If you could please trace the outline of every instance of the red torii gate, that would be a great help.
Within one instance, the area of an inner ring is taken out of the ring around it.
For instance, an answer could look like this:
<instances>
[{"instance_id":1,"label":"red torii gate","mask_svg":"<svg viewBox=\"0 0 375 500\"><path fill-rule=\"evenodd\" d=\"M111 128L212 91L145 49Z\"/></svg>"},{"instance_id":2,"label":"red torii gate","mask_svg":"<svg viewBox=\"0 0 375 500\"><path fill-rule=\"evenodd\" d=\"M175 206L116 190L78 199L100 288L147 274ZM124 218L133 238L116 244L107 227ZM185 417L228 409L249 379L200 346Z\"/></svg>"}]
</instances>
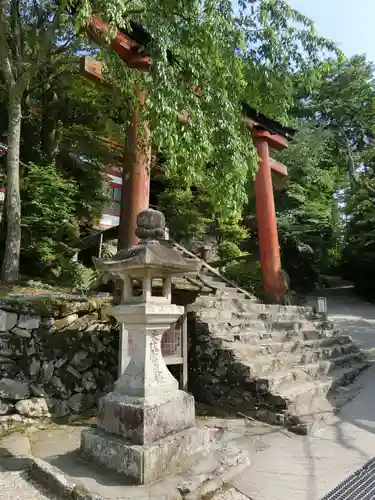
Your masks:
<instances>
[{"instance_id":1,"label":"red torii gate","mask_svg":"<svg viewBox=\"0 0 375 500\"><path fill-rule=\"evenodd\" d=\"M294 131L268 119L245 104L244 106L245 116L244 121L251 135L259 157L259 168L255 179L256 213L262 275L265 292L272 296L283 296L285 292L285 283L282 273L273 190L272 173L282 177L287 177L287 168L270 157L269 149L282 149L288 147L287 138L293 136ZM140 129L143 128L142 136L149 139L150 133L147 124L141 122L138 111L145 104L145 94L138 92L138 105L133 111L125 146L123 177L119 232L119 248L128 248L138 242L134 232L137 213L149 207L151 149L140 144ZM111 47L128 67L136 70L149 72L151 64L149 55L142 53L143 49L142 44L136 36L119 31L111 43ZM93 15L86 30L90 39L100 45L106 42L103 35L107 29L106 24L97 17ZM85 58L82 70L83 75L96 82L102 82L100 62Z\"/></svg>"}]
</instances>

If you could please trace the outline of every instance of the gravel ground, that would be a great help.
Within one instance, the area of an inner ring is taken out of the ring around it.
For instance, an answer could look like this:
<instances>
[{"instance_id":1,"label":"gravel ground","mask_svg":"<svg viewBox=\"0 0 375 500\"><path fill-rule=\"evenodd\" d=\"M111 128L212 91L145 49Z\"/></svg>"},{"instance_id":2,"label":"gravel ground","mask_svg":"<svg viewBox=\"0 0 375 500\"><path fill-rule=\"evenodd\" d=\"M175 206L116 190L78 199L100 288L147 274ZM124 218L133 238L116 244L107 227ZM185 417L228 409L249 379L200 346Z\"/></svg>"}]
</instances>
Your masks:
<instances>
[{"instance_id":1,"label":"gravel ground","mask_svg":"<svg viewBox=\"0 0 375 500\"><path fill-rule=\"evenodd\" d=\"M0 490L1 500L57 500L56 497L43 493L40 489L32 485L24 476L25 472L11 472L0 468Z\"/></svg>"}]
</instances>

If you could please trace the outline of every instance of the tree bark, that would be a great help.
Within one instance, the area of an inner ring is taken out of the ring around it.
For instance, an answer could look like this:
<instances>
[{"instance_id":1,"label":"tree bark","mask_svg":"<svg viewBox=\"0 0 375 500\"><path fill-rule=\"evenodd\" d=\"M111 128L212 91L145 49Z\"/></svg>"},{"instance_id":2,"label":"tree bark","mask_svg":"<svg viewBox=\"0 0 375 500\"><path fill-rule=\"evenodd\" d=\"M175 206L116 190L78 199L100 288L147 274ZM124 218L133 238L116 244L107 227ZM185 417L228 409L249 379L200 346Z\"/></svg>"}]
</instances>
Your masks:
<instances>
[{"instance_id":1,"label":"tree bark","mask_svg":"<svg viewBox=\"0 0 375 500\"><path fill-rule=\"evenodd\" d=\"M19 172L20 160L19 156L20 148L22 113L22 93L13 88L9 88L8 119L8 144L7 167L7 192L6 201L7 223L7 229L4 258L2 265L2 280L4 283L15 281L19 278L19 269L21 238L21 216L20 185Z\"/></svg>"},{"instance_id":2,"label":"tree bark","mask_svg":"<svg viewBox=\"0 0 375 500\"><path fill-rule=\"evenodd\" d=\"M41 139L41 148L47 162L51 164L55 161L59 149L59 145L61 137L59 122L56 115L56 108L57 96L49 90L44 90L42 116Z\"/></svg>"}]
</instances>

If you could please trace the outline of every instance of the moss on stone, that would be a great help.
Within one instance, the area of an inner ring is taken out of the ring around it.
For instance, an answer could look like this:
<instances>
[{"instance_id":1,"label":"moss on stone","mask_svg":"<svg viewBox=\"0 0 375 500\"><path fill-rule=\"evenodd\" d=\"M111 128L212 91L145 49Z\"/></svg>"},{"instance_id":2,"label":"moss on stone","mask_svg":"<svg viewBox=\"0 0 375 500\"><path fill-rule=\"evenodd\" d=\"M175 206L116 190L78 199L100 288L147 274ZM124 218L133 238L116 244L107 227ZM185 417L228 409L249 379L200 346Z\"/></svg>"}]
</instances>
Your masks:
<instances>
[{"instance_id":1,"label":"moss on stone","mask_svg":"<svg viewBox=\"0 0 375 500\"><path fill-rule=\"evenodd\" d=\"M36 295L27 296L22 295L3 297L0 303L1 308L6 311L45 317L62 318L74 313L87 313L100 310L102 308L112 303L112 296L108 296L98 297L96 296L84 298L80 297L70 297L51 295Z\"/></svg>"}]
</instances>

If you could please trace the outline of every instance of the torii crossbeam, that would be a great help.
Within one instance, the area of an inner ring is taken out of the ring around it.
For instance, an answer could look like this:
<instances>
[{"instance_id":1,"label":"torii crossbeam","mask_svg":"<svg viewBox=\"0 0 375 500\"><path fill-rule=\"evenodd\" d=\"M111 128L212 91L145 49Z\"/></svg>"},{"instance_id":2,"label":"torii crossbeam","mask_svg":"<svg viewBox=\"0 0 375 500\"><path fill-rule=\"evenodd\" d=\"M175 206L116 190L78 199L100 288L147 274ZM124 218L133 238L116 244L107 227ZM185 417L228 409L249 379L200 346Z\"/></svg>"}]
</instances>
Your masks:
<instances>
[{"instance_id":1,"label":"torii crossbeam","mask_svg":"<svg viewBox=\"0 0 375 500\"><path fill-rule=\"evenodd\" d=\"M245 104L244 107L245 123L252 137L259 156L259 169L255 178L256 213L259 243L260 259L264 289L267 295L274 297L282 297L285 293L285 282L282 275L272 178L272 174L284 178L288 175L286 166L271 159L269 149L282 149L288 146L287 139L293 137L294 131L268 119ZM136 215L149 205L149 173L151 162L151 150L146 151L140 146L139 131L141 127L148 138L150 133L147 124L140 122L138 110L134 108L125 147L119 233L119 248L127 248L137 242L134 232ZM111 43L111 47L130 68L148 72L152 64L148 55L139 53L140 43L135 38L120 31ZM101 62L84 57L80 72L87 78L97 83L103 83ZM93 15L87 29L87 33L91 40L99 44L105 43L106 24ZM144 105L145 95L139 92L138 97L140 106Z\"/></svg>"}]
</instances>

